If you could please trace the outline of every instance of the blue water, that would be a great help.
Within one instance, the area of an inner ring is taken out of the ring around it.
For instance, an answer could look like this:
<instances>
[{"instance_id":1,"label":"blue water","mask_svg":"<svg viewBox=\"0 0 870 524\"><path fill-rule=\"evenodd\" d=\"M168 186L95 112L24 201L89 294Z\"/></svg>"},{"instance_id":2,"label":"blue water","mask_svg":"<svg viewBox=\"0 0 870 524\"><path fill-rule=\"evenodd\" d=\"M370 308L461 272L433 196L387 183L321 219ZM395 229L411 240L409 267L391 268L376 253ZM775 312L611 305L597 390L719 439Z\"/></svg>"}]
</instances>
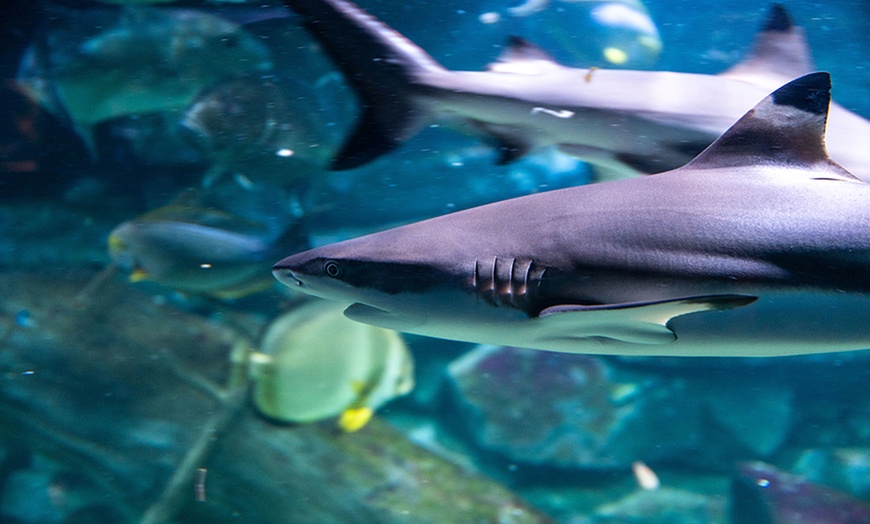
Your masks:
<instances>
[{"instance_id":1,"label":"blue water","mask_svg":"<svg viewBox=\"0 0 870 524\"><path fill-rule=\"evenodd\" d=\"M870 362L867 351L775 358L608 358L489 347L404 335L414 361L414 391L379 405L373 420L357 432L342 432L336 423L344 404L319 421L280 421L255 403L259 376L246 351L261 348L268 325L304 300L270 280L269 268L276 260L306 248L503 199L592 182L596 172L578 160L554 151L537 151L514 163L498 167L491 145L440 120L360 169L330 173L324 166L353 126L359 104L342 76L279 2L226 3L189 0L143 8L90 2L17 0L0 7L0 276L0 522L308 522L839 523L870 522ZM597 3L555 1L527 19L510 18L511 3L360 0L360 5L453 69L482 70L502 52L508 35L527 36L569 67L620 67L601 54L618 30L589 15ZM745 56L769 6L743 1L647 0L644 5L624 3L654 22L662 51L626 63L637 69L717 74ZM835 101L870 120L870 11L862 0L786 3L793 22L804 28L818 69L831 72ZM130 257L113 256L106 243L118 224L159 222L150 211L172 204L172 218L216 227L184 252L176 224L169 242L144 247L156 259L201 267L199 258L232 262L245 288L174 269L131 280ZM361 399L371 387L397 379L380 366L358 381L349 372L371 363L303 358L349 378L335 380ZM309 392L334 376L287 382L288 395L324 404L337 402ZM191 128L193 106L213 100L215 111ZM239 245L229 238L230 229L245 238ZM191 18L204 24L183 31Z\"/></svg>"}]
</instances>

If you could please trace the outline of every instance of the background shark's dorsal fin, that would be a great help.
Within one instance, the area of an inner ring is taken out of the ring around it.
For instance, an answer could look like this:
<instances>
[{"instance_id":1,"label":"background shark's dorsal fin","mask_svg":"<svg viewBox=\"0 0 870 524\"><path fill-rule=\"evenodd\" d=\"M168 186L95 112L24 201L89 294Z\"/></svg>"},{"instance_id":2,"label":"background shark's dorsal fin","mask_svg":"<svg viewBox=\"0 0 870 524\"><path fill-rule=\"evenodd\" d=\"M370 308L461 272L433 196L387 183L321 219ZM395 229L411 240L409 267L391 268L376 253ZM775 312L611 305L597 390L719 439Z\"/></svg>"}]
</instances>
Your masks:
<instances>
[{"instance_id":1,"label":"background shark's dorsal fin","mask_svg":"<svg viewBox=\"0 0 870 524\"><path fill-rule=\"evenodd\" d=\"M487 66L487 71L494 72L533 75L549 72L562 68L551 55L536 45L520 37L510 35L508 45L496 60Z\"/></svg>"},{"instance_id":2,"label":"background shark's dorsal fin","mask_svg":"<svg viewBox=\"0 0 870 524\"><path fill-rule=\"evenodd\" d=\"M746 58L721 74L728 77L744 79L758 83L759 79L774 77L781 82L801 76L816 70L803 29L793 24L790 16L783 5L776 3L770 7L765 24L757 34L751 51Z\"/></svg>"},{"instance_id":3,"label":"background shark's dorsal fin","mask_svg":"<svg viewBox=\"0 0 870 524\"><path fill-rule=\"evenodd\" d=\"M796 79L781 87L756 105L712 144L682 169L702 169L759 165L802 167L825 171L839 178L855 178L829 158L824 142L824 138L831 87L830 75L826 72L816 72Z\"/></svg>"}]
</instances>

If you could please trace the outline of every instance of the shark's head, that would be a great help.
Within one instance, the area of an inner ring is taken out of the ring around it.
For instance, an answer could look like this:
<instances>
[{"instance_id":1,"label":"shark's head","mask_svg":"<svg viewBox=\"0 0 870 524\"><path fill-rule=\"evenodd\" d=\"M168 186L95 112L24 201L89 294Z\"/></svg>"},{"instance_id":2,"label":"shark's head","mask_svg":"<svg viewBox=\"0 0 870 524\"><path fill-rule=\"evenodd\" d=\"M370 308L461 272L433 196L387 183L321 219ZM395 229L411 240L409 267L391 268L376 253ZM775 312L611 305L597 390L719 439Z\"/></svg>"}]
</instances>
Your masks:
<instances>
[{"instance_id":1,"label":"shark's head","mask_svg":"<svg viewBox=\"0 0 870 524\"><path fill-rule=\"evenodd\" d=\"M398 241L395 235L386 236L382 233L317 248L290 256L278 262L273 268L273 274L283 284L307 294L352 305L353 311L360 312L364 310L372 315L392 317L393 321L370 317L366 322L400 330L423 321L425 310L453 303L463 295L471 297L466 290L466 276L450 263L439 261L436 256L410 248ZM402 324L396 324L398 315L402 316Z\"/></svg>"}]
</instances>

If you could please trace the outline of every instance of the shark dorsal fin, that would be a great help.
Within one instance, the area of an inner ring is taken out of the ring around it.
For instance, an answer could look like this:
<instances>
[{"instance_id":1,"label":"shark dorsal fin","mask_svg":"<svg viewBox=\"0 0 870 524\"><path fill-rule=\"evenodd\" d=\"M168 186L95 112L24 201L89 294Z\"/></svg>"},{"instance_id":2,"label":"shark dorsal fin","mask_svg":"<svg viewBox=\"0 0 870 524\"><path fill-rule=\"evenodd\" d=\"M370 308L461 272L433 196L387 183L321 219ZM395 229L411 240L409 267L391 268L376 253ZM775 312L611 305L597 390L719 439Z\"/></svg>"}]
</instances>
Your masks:
<instances>
[{"instance_id":1,"label":"shark dorsal fin","mask_svg":"<svg viewBox=\"0 0 870 524\"><path fill-rule=\"evenodd\" d=\"M489 64L486 70L493 72L532 75L545 73L559 69L563 67L556 62L554 58L541 48L522 38L515 36L510 36L508 45L495 62Z\"/></svg>"},{"instance_id":2,"label":"shark dorsal fin","mask_svg":"<svg viewBox=\"0 0 870 524\"><path fill-rule=\"evenodd\" d=\"M757 34L751 51L747 57L721 74L725 76L742 79L755 83L763 82L765 78L778 80L777 85L784 81L801 76L816 70L803 29L793 24L790 16L782 4L775 3L771 6L765 24Z\"/></svg>"},{"instance_id":3,"label":"shark dorsal fin","mask_svg":"<svg viewBox=\"0 0 870 524\"><path fill-rule=\"evenodd\" d=\"M705 169L757 165L801 167L826 172L821 178L855 178L828 157L824 139L831 85L830 76L827 72L817 72L800 77L781 87L756 105L712 144L682 169Z\"/></svg>"}]
</instances>

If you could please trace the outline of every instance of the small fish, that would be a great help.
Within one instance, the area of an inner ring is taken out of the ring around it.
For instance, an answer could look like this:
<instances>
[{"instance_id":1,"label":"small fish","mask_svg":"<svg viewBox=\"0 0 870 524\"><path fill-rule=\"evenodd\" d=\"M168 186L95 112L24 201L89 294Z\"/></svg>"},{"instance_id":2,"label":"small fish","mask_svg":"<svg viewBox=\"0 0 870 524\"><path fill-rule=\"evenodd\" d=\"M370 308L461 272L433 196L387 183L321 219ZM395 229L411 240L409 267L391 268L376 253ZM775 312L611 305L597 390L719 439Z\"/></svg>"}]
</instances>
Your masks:
<instances>
[{"instance_id":1,"label":"small fish","mask_svg":"<svg viewBox=\"0 0 870 524\"><path fill-rule=\"evenodd\" d=\"M344 312L349 318L390 329L455 340L576 353L675 356L770 356L865 349L870 347L870 185L852 176L828 156L823 142L831 85L828 73L813 73L792 81L766 97L687 166L653 176L598 183L515 198L320 247L285 258L274 266L274 276L292 289L351 305Z\"/></svg>"},{"instance_id":2,"label":"small fish","mask_svg":"<svg viewBox=\"0 0 870 524\"><path fill-rule=\"evenodd\" d=\"M406 394L413 388L413 359L405 343L396 332L353 322L342 316L342 308L324 301L311 301L272 321L260 343L261 349L250 354L250 374L254 384L254 403L263 414L273 419L288 422L310 422L339 416L338 425L343 431L352 432L364 426L377 408L396 397Z\"/></svg>"},{"instance_id":3,"label":"small fish","mask_svg":"<svg viewBox=\"0 0 870 524\"><path fill-rule=\"evenodd\" d=\"M204 294L226 299L232 299L271 287L267 279L270 262L277 252L289 245L306 246L307 239L299 221L290 224L279 234L270 226L242 218L237 215L211 208L173 204L152 211L116 227L108 237L108 248L110 256L117 265L129 269L131 282L148 280L183 291Z\"/></svg>"},{"instance_id":4,"label":"small fish","mask_svg":"<svg viewBox=\"0 0 870 524\"><path fill-rule=\"evenodd\" d=\"M656 473L647 465L641 461L634 461L631 465L632 471L638 485L641 489L648 490L657 490L660 486L660 481Z\"/></svg>"},{"instance_id":5,"label":"small fish","mask_svg":"<svg viewBox=\"0 0 870 524\"><path fill-rule=\"evenodd\" d=\"M146 112L182 110L192 102L199 91L222 79L247 73L264 72L273 67L269 50L240 26L215 15L191 10L149 7L128 7L107 9L57 9L47 20L44 31L26 53L19 68L17 82L56 115L64 115L94 151L93 127L97 124L119 116Z\"/></svg>"}]
</instances>

